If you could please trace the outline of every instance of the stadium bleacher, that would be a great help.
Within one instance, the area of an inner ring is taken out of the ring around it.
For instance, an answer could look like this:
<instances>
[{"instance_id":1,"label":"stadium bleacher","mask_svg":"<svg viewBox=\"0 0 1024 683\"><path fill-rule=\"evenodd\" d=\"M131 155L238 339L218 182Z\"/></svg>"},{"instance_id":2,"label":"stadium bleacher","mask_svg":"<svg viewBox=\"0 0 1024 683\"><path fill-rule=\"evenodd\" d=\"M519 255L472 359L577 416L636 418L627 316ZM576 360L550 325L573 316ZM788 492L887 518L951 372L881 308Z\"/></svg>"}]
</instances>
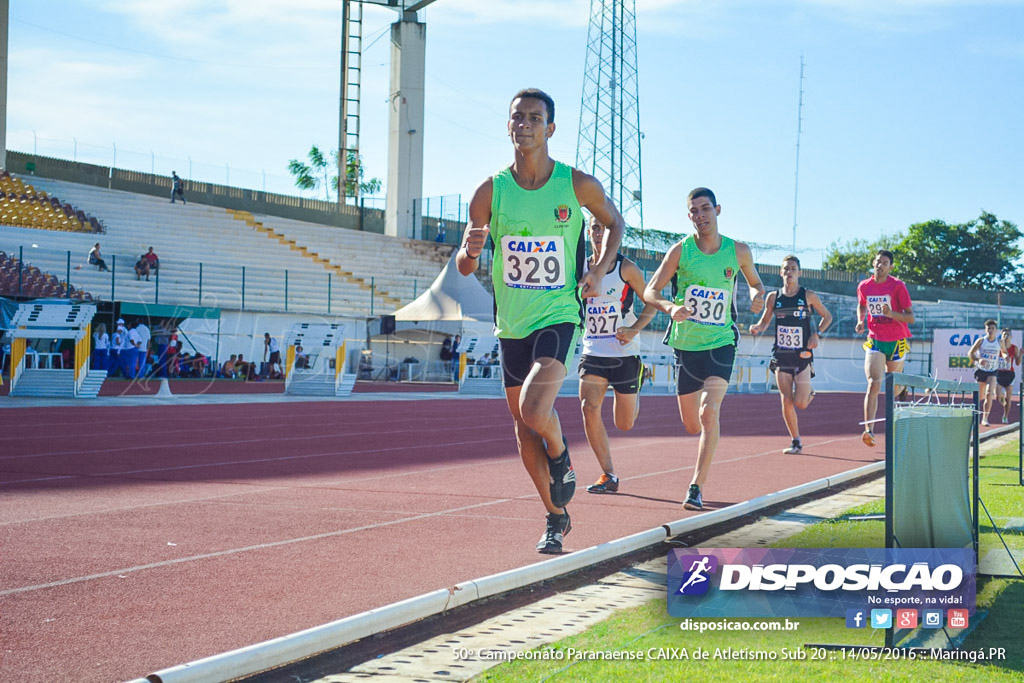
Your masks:
<instances>
[{"instance_id":1,"label":"stadium bleacher","mask_svg":"<svg viewBox=\"0 0 1024 683\"><path fill-rule=\"evenodd\" d=\"M399 308L427 288L446 262L451 246L400 239L195 204L180 205L155 197L42 178L32 178L36 189L59 195L103 219L104 235L45 231L26 226L0 226L0 237L7 252L21 247L42 270L67 274L70 282L103 298L167 304L205 305L248 310L347 315L375 315ZM160 257L159 283L136 281L132 265L150 245ZM101 272L87 263L86 254L98 238L104 257L114 273Z\"/></svg>"},{"instance_id":2,"label":"stadium bleacher","mask_svg":"<svg viewBox=\"0 0 1024 683\"><path fill-rule=\"evenodd\" d=\"M38 191L33 185L24 183L23 180L5 170L0 170L0 223L7 225L32 227L42 229L78 232L102 232L102 226L94 216L89 216L69 203L63 202L57 197L48 195L45 191Z\"/></svg>"}]
</instances>

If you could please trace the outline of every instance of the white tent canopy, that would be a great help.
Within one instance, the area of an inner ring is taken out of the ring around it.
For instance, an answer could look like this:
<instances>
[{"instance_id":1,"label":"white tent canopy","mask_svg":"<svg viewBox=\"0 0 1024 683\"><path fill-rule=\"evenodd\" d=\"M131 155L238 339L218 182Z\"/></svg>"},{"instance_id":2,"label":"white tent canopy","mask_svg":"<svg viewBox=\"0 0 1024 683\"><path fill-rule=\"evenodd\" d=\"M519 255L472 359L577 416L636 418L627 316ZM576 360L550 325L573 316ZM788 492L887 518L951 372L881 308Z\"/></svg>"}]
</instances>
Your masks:
<instances>
[{"instance_id":1,"label":"white tent canopy","mask_svg":"<svg viewBox=\"0 0 1024 683\"><path fill-rule=\"evenodd\" d=\"M493 323L493 298L480 283L475 276L464 276L459 273L455 263L456 249L447 263L430 287L416 299L394 313L396 321L473 321Z\"/></svg>"},{"instance_id":2,"label":"white tent canopy","mask_svg":"<svg viewBox=\"0 0 1024 683\"><path fill-rule=\"evenodd\" d=\"M396 321L396 336L403 338L431 337L432 333L453 334L474 334L491 335L493 328L493 298L475 276L464 276L459 273L455 263L456 249L447 263L430 287L414 300L394 313Z\"/></svg>"}]
</instances>

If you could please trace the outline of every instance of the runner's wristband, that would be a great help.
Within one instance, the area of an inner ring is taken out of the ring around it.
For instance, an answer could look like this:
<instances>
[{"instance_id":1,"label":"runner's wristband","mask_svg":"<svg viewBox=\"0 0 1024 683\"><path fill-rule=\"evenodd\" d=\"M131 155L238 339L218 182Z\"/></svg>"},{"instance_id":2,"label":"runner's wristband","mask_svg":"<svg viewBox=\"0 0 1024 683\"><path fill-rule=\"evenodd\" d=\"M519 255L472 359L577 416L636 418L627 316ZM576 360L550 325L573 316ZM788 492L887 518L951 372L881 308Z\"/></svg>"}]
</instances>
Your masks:
<instances>
[{"instance_id":1,"label":"runner's wristband","mask_svg":"<svg viewBox=\"0 0 1024 683\"><path fill-rule=\"evenodd\" d=\"M466 257L470 259L475 260L479 258L480 254L473 256L469 254L467 246L463 245L463 248L466 254Z\"/></svg>"}]
</instances>

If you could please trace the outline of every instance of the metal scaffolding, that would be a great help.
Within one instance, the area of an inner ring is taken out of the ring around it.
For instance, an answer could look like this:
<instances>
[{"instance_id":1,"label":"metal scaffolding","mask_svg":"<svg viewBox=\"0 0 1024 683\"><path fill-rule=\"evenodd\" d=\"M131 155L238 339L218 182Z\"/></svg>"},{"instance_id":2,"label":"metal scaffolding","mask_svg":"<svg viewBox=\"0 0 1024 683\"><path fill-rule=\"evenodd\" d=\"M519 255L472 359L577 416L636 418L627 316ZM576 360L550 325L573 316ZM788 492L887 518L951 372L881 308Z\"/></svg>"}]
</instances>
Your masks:
<instances>
[{"instance_id":1,"label":"metal scaffolding","mask_svg":"<svg viewBox=\"0 0 1024 683\"><path fill-rule=\"evenodd\" d=\"M643 248L643 223L641 169L641 133L639 127L638 79L635 0L591 0L591 8L584 76L576 165L580 169L593 175L599 180L622 214L627 228L638 229Z\"/></svg>"}]
</instances>

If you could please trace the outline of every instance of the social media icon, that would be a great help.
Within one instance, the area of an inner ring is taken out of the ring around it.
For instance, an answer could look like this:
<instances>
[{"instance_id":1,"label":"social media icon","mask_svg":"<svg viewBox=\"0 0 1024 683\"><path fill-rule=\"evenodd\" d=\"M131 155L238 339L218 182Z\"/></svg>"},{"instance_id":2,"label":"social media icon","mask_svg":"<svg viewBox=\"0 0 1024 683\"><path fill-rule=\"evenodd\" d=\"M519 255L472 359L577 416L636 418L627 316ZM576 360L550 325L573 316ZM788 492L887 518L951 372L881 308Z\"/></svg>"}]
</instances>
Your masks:
<instances>
[{"instance_id":1,"label":"social media icon","mask_svg":"<svg viewBox=\"0 0 1024 683\"><path fill-rule=\"evenodd\" d=\"M892 611L888 609L873 609L871 612L871 624L872 628L880 629L883 628L892 628Z\"/></svg>"},{"instance_id":2,"label":"social media icon","mask_svg":"<svg viewBox=\"0 0 1024 683\"><path fill-rule=\"evenodd\" d=\"M922 624L924 628L941 628L943 620L943 614L942 610L923 610L922 617Z\"/></svg>"},{"instance_id":3,"label":"social media icon","mask_svg":"<svg viewBox=\"0 0 1024 683\"><path fill-rule=\"evenodd\" d=\"M962 629L968 627L969 618L967 609L950 609L948 612L948 627L953 628Z\"/></svg>"},{"instance_id":4,"label":"social media icon","mask_svg":"<svg viewBox=\"0 0 1024 683\"><path fill-rule=\"evenodd\" d=\"M916 609L899 609L896 614L896 621L897 627L901 629L916 628L918 624L918 614Z\"/></svg>"},{"instance_id":5,"label":"social media icon","mask_svg":"<svg viewBox=\"0 0 1024 683\"><path fill-rule=\"evenodd\" d=\"M867 615L866 610L858 609L846 609L846 628L867 628Z\"/></svg>"}]
</instances>

